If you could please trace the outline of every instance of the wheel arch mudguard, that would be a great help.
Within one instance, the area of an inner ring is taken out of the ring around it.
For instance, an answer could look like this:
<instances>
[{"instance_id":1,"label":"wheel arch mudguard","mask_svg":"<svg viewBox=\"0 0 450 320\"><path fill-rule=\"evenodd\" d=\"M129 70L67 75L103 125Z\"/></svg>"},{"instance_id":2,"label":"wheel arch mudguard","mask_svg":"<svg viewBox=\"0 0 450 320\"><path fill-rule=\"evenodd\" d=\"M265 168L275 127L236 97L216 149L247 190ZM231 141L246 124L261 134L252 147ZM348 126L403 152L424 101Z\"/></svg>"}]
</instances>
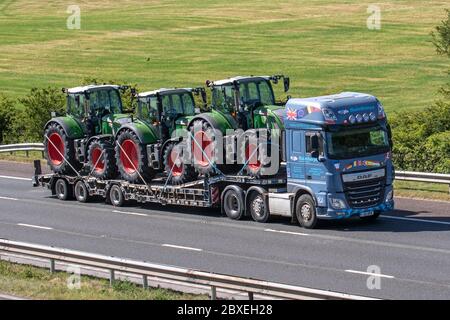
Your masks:
<instances>
[{"instance_id":1,"label":"wheel arch mudguard","mask_svg":"<svg viewBox=\"0 0 450 320\"><path fill-rule=\"evenodd\" d=\"M91 143L96 140L102 141L107 140L109 140L112 144L113 142L114 136L111 134L105 134L101 135L98 135L90 137L87 141L85 145L85 150L84 150L86 158Z\"/></svg>"},{"instance_id":2,"label":"wheel arch mudguard","mask_svg":"<svg viewBox=\"0 0 450 320\"><path fill-rule=\"evenodd\" d=\"M73 139L78 139L84 137L84 133L82 128L78 122L74 119L70 117L56 117L58 118L53 118L46 123L45 128L46 129L50 124L55 123L61 126L64 130L68 138Z\"/></svg>"},{"instance_id":3,"label":"wheel arch mudguard","mask_svg":"<svg viewBox=\"0 0 450 320\"><path fill-rule=\"evenodd\" d=\"M160 163L162 164L164 159L163 159L165 147L170 143L175 142L179 142L183 140L183 137L179 136L181 137L177 137L169 139L163 142L161 145L159 159L160 157Z\"/></svg>"},{"instance_id":4,"label":"wheel arch mudguard","mask_svg":"<svg viewBox=\"0 0 450 320\"><path fill-rule=\"evenodd\" d=\"M292 222L297 222L297 218L295 212L296 208L296 204L299 197L304 194L307 194L311 196L314 202L314 205L317 207L318 202L315 194L312 189L306 186L295 186L293 193L295 194L291 208L292 212L291 213L292 218Z\"/></svg>"},{"instance_id":5,"label":"wheel arch mudguard","mask_svg":"<svg viewBox=\"0 0 450 320\"><path fill-rule=\"evenodd\" d=\"M192 126L195 121L200 120L206 121L213 129L217 129L221 131L223 133L225 133L226 129L232 129L232 127L228 125L230 124L224 122L219 119L212 113L205 113L197 116L190 120L190 121L187 126L188 129Z\"/></svg>"},{"instance_id":6,"label":"wheel arch mudguard","mask_svg":"<svg viewBox=\"0 0 450 320\"><path fill-rule=\"evenodd\" d=\"M146 145L156 143L157 139L155 135L149 127L143 124L133 122L135 123L129 123L122 125L120 129L117 132L114 138L116 138L113 140L116 140L120 133L124 131L125 130L130 130L134 132L137 136L139 140L141 143Z\"/></svg>"},{"instance_id":7,"label":"wheel arch mudguard","mask_svg":"<svg viewBox=\"0 0 450 320\"><path fill-rule=\"evenodd\" d=\"M247 215L246 196L246 192L240 187L236 185L228 185L222 192L220 198L221 208L221 212L223 216L225 214L223 202L224 200L224 196L228 190L233 190L237 192L237 193L241 195L242 203L243 201L244 212L244 216Z\"/></svg>"}]
</instances>

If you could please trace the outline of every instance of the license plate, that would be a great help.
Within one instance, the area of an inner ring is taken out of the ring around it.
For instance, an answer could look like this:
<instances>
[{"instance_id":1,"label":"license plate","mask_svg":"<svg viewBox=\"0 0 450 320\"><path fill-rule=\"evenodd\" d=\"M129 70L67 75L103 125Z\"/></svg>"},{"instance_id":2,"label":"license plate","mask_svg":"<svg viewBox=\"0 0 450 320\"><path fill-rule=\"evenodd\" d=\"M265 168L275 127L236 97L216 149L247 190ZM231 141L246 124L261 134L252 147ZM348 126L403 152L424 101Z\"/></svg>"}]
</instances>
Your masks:
<instances>
[{"instance_id":1,"label":"license plate","mask_svg":"<svg viewBox=\"0 0 450 320\"><path fill-rule=\"evenodd\" d=\"M364 212L360 214L360 217L365 217L374 215L374 211L366 211L368 212Z\"/></svg>"}]
</instances>

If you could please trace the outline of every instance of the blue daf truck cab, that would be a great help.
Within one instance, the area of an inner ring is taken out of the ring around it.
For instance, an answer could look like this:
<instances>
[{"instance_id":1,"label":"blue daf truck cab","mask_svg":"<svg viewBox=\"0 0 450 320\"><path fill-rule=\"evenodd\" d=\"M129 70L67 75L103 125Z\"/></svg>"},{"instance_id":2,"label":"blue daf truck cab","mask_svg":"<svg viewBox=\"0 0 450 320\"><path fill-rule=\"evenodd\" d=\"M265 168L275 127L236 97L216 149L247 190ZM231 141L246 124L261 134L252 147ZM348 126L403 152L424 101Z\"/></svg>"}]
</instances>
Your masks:
<instances>
[{"instance_id":1,"label":"blue daf truck cab","mask_svg":"<svg viewBox=\"0 0 450 320\"><path fill-rule=\"evenodd\" d=\"M290 99L286 106L285 126L286 134L285 144L287 181L287 193L269 193L269 209L272 214L279 214L293 217L304 227L313 229L318 219L341 219L356 216L369 220L374 220L383 212L391 211L394 207L393 192L394 169L391 152L391 133L383 106L375 96L361 93L345 92L334 95L300 99Z\"/></svg>"}]
</instances>

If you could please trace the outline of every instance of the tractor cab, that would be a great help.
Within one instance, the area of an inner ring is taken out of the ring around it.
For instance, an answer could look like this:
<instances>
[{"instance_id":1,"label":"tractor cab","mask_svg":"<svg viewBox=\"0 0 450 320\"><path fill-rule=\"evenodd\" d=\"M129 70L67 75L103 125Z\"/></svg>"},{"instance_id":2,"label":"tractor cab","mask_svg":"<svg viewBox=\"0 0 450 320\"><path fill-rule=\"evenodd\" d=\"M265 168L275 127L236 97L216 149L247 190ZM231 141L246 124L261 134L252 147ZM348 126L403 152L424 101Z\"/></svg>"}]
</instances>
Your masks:
<instances>
[{"instance_id":1,"label":"tractor cab","mask_svg":"<svg viewBox=\"0 0 450 320\"><path fill-rule=\"evenodd\" d=\"M204 88L199 88L164 88L157 90L141 93L138 96L138 118L146 123L158 128L159 135L162 141L169 139L174 131L178 129L186 129L188 123L190 119L200 112L196 105L194 95L200 95L204 105L206 102L206 93Z\"/></svg>"},{"instance_id":2,"label":"tractor cab","mask_svg":"<svg viewBox=\"0 0 450 320\"><path fill-rule=\"evenodd\" d=\"M272 84L278 84L281 79L283 80L284 88L285 93L289 90L290 82L289 78L283 75L275 75L273 76L240 76L217 81L207 81L207 86L211 88L212 94L212 109L216 112L218 112L225 116L233 125L245 130L266 125L268 112L283 108L276 101ZM282 119L282 116L277 118Z\"/></svg>"},{"instance_id":3,"label":"tractor cab","mask_svg":"<svg viewBox=\"0 0 450 320\"><path fill-rule=\"evenodd\" d=\"M64 90L67 95L67 114L80 122L85 127L87 136L90 137L101 134L112 134L116 128L112 124L121 118L129 118L123 114L120 92L121 87L116 85L87 85L89 86L78 87ZM119 121L118 126L123 121Z\"/></svg>"}]
</instances>

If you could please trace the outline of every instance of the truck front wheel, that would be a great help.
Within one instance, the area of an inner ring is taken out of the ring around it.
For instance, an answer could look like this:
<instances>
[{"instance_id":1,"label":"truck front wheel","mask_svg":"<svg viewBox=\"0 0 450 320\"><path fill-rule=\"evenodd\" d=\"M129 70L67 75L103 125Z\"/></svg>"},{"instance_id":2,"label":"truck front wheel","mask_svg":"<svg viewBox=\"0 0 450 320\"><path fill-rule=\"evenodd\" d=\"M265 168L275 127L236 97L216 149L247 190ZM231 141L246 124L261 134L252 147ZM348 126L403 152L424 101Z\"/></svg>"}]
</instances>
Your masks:
<instances>
[{"instance_id":1,"label":"truck front wheel","mask_svg":"<svg viewBox=\"0 0 450 320\"><path fill-rule=\"evenodd\" d=\"M304 194L299 197L296 204L296 216L299 223L302 227L309 229L313 229L316 225L318 220L317 217L315 205L313 198L309 194Z\"/></svg>"}]
</instances>

